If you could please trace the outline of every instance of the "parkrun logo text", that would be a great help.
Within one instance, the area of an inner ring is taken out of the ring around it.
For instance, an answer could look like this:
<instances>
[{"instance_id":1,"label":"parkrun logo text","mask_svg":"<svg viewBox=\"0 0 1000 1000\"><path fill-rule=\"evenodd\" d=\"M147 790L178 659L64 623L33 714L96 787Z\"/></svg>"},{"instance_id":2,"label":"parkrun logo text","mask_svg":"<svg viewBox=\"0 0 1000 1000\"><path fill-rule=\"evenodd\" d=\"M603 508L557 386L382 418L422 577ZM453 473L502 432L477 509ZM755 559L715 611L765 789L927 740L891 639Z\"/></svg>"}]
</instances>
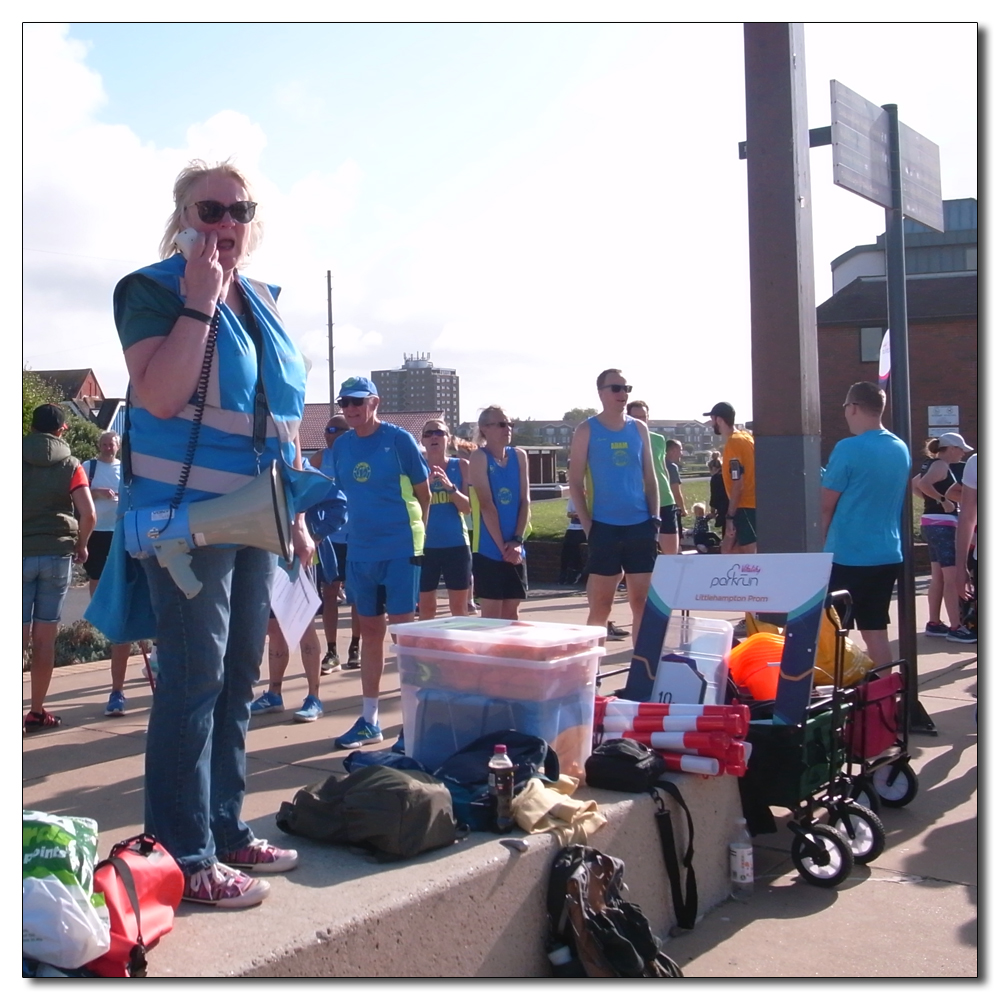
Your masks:
<instances>
[{"instance_id":1,"label":"parkrun logo text","mask_svg":"<svg viewBox=\"0 0 1000 1000\"><path fill-rule=\"evenodd\" d=\"M713 577L710 587L742 587L746 588L759 586L759 576L760 570L759 566L751 563L741 564L737 563L731 566L726 575Z\"/></svg>"}]
</instances>

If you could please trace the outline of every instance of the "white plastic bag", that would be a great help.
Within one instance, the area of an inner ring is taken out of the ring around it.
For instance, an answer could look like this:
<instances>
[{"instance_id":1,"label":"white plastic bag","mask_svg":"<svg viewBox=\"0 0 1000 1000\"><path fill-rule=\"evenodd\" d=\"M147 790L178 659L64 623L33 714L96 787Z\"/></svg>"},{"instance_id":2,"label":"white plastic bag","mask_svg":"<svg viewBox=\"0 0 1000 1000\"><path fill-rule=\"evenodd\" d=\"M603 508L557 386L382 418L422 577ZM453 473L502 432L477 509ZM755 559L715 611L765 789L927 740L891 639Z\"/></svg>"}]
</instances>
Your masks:
<instances>
[{"instance_id":1,"label":"white plastic bag","mask_svg":"<svg viewBox=\"0 0 1000 1000\"><path fill-rule=\"evenodd\" d=\"M89 818L59 816L25 809L23 813L22 951L28 957L65 969L77 969L110 949L110 922L102 894L93 895L93 873L97 858L97 823Z\"/></svg>"}]
</instances>

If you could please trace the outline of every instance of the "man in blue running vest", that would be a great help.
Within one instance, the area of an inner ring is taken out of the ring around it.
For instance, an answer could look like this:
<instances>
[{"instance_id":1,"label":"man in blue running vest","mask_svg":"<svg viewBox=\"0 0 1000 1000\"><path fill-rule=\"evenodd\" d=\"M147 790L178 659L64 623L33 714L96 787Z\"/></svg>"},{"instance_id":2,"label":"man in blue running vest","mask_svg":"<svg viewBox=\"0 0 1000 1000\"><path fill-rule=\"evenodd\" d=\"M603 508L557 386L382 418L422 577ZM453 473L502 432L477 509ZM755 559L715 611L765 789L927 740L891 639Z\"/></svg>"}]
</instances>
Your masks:
<instances>
[{"instance_id":1,"label":"man in blue running vest","mask_svg":"<svg viewBox=\"0 0 1000 1000\"><path fill-rule=\"evenodd\" d=\"M590 625L608 626L617 585L624 571L633 621L633 637L639 629L657 553L657 534L659 530L659 491L654 469L648 426L625 413L631 389L618 369L609 369L598 375L597 384L602 411L577 425L571 444L569 475L570 494L588 540L587 589Z\"/></svg>"},{"instance_id":2,"label":"man in blue running vest","mask_svg":"<svg viewBox=\"0 0 1000 1000\"><path fill-rule=\"evenodd\" d=\"M350 429L338 437L332 447L332 462L336 480L347 497L350 529L346 579L347 599L358 611L361 638L362 714L348 732L335 740L336 749L351 749L384 740L378 722L378 702L383 668L386 625L413 621L418 598L419 572L430 500L429 469L411 433L377 418L379 398L375 384L366 377L352 377L343 382L337 402Z\"/></svg>"}]
</instances>

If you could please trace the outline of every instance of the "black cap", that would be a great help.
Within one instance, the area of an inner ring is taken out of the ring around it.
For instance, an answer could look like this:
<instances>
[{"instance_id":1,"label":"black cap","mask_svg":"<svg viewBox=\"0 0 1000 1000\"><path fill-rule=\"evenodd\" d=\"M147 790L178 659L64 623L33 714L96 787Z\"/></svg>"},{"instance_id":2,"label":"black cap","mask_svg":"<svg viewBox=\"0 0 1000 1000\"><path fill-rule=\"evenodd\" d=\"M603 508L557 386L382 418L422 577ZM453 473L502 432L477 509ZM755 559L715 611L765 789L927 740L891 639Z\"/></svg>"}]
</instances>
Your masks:
<instances>
[{"instance_id":1,"label":"black cap","mask_svg":"<svg viewBox=\"0 0 1000 1000\"><path fill-rule=\"evenodd\" d=\"M32 429L40 433L55 434L65 425L65 414L62 408L55 404L44 404L37 407L32 413Z\"/></svg>"},{"instance_id":2,"label":"black cap","mask_svg":"<svg viewBox=\"0 0 1000 1000\"><path fill-rule=\"evenodd\" d=\"M729 402L719 402L713 406L711 410L703 414L704 416L715 417L720 417L724 420L731 426L735 424L735 409Z\"/></svg>"}]
</instances>

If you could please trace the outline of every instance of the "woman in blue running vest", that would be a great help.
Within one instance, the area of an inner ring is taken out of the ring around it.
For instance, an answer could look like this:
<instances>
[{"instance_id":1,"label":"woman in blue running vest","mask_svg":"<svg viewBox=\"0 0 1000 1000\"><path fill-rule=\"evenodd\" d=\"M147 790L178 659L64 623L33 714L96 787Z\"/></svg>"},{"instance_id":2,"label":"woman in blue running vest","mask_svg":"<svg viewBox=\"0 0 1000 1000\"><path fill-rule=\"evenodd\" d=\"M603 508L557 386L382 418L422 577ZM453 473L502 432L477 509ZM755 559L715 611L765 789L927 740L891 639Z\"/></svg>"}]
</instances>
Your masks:
<instances>
[{"instance_id":1,"label":"woman in blue running vest","mask_svg":"<svg viewBox=\"0 0 1000 1000\"><path fill-rule=\"evenodd\" d=\"M274 460L302 469L298 433L304 402L306 364L284 329L276 305L279 288L246 278L240 270L261 236L249 182L233 164L193 161L174 184L174 206L161 243L161 261L124 277L115 290L113 310L130 379L126 463L129 476L120 507L165 506L178 496L185 503L227 494L250 482ZM190 600L155 558L141 559L155 616L159 671L149 720L145 764L145 831L154 834L177 861L185 878L183 897L189 901L228 909L257 905L269 894L269 884L251 874L294 869L298 855L258 839L240 816L246 784L245 743L253 691L263 653L275 556L250 546L206 546L191 550L191 568L203 588ZM292 542L303 567L312 562L313 546L301 514L295 517ZM193 243L181 254L179 236L194 229Z\"/></svg>"},{"instance_id":2,"label":"woman in blue running vest","mask_svg":"<svg viewBox=\"0 0 1000 1000\"><path fill-rule=\"evenodd\" d=\"M435 617L437 610L437 589L442 575L447 589L450 613L454 616L466 616L471 582L472 562L464 516L472 511L468 491L468 459L447 456L452 440L449 427L443 420L431 419L424 426L421 437L427 463L430 468L430 502L419 588L419 619L424 620Z\"/></svg>"},{"instance_id":3,"label":"woman in blue running vest","mask_svg":"<svg viewBox=\"0 0 1000 1000\"><path fill-rule=\"evenodd\" d=\"M529 519L530 507L526 452L511 446L512 424L500 406L490 406L481 412L478 424L482 446L472 453L469 462L469 474L473 519L473 559L474 591L484 618L517 620L519 602L528 595L523 542Z\"/></svg>"}]
</instances>

